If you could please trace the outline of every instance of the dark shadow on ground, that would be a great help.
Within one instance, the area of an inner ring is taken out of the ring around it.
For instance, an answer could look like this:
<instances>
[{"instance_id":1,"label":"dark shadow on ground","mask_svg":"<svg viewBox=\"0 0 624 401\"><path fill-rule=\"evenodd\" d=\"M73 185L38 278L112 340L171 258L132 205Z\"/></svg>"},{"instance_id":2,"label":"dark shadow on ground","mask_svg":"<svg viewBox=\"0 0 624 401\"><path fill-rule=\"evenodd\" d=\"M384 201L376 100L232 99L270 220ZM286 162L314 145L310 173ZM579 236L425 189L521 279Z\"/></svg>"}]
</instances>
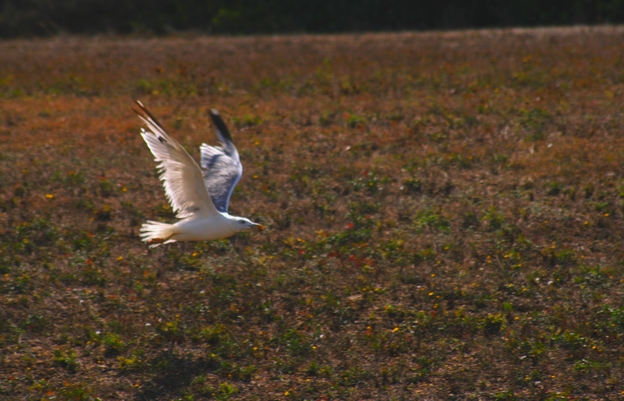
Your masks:
<instances>
[{"instance_id":1,"label":"dark shadow on ground","mask_svg":"<svg viewBox=\"0 0 624 401\"><path fill-rule=\"evenodd\" d=\"M216 371L221 366L217 361L210 359L193 360L167 352L165 352L158 357L153 359L150 363L155 374L152 380L144 385L141 391L137 394L136 399L139 400L152 401L160 399L168 399L177 398L180 389L184 388L191 384L192 379L203 373L207 373Z\"/></svg>"}]
</instances>

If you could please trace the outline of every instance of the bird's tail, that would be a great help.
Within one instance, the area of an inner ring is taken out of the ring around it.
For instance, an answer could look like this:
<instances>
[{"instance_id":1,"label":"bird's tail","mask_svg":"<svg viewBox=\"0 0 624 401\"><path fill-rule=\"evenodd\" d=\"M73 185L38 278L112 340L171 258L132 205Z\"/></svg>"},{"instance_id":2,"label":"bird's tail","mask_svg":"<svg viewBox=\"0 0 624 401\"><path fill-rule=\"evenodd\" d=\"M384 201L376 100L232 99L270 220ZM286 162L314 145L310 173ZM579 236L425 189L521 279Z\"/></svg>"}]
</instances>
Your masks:
<instances>
[{"instance_id":1,"label":"bird's tail","mask_svg":"<svg viewBox=\"0 0 624 401\"><path fill-rule=\"evenodd\" d=\"M161 244L165 244L177 241L170 238L175 234L174 225L155 221L148 221L143 224L140 230L140 236L143 241L150 245L150 248L156 247Z\"/></svg>"}]
</instances>

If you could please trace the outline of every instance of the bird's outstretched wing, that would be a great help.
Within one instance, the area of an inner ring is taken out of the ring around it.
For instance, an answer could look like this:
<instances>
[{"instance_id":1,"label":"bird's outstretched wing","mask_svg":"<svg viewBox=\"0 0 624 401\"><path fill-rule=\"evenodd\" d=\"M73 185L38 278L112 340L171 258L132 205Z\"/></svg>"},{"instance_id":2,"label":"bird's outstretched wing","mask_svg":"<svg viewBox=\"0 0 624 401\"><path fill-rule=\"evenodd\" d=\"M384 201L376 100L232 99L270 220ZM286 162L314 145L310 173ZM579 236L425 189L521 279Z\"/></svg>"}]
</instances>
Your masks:
<instances>
[{"instance_id":1,"label":"bird's outstretched wing","mask_svg":"<svg viewBox=\"0 0 624 401\"><path fill-rule=\"evenodd\" d=\"M206 187L214 205L219 212L227 213L229 200L231 195L243 172L243 168L240 162L239 155L229 132L218 111L212 108L210 115L217 130L217 135L222 144L222 147L214 147L203 143L200 148L201 152L201 165L203 169L203 176Z\"/></svg>"},{"instance_id":2,"label":"bird's outstretched wing","mask_svg":"<svg viewBox=\"0 0 624 401\"><path fill-rule=\"evenodd\" d=\"M167 134L163 128L147 109L137 100L140 111L134 110L137 114L148 126L148 130L142 129L141 134L155 158L155 161L159 162L160 178L163 182L166 196L178 218L182 219L199 216L206 216L218 214L203 182L201 170L195 161L181 145Z\"/></svg>"}]
</instances>

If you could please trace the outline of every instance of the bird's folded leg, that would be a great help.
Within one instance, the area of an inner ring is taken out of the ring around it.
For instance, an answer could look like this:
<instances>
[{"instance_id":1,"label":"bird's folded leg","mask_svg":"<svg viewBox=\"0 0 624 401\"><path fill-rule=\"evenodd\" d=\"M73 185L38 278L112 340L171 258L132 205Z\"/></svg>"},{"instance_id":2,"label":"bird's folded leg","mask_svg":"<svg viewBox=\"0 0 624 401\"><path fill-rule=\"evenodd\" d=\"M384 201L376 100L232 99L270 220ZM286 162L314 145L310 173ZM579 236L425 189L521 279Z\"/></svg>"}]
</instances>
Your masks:
<instances>
[{"instance_id":1,"label":"bird's folded leg","mask_svg":"<svg viewBox=\"0 0 624 401\"><path fill-rule=\"evenodd\" d=\"M151 245L154 244L160 244L165 242L169 240L173 235L173 234L164 239L160 238L153 238L147 241L147 244Z\"/></svg>"}]
</instances>

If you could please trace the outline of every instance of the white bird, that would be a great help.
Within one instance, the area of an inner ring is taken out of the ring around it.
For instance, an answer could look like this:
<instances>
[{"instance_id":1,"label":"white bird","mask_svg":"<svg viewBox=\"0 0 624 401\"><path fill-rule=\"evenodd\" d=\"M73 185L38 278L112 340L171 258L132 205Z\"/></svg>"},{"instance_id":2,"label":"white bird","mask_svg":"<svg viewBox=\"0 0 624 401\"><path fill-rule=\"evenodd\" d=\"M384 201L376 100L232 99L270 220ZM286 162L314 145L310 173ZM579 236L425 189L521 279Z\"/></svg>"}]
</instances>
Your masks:
<instances>
[{"instance_id":1,"label":"white bird","mask_svg":"<svg viewBox=\"0 0 624 401\"><path fill-rule=\"evenodd\" d=\"M178 241L192 241L215 240L229 237L242 230L253 228L262 229L262 225L253 222L246 218L228 215L228 204L231 195L242 174L243 170L239 155L228 130L216 109L210 110L210 115L217 129L217 135L222 144L221 148L201 144L201 169L190 155L179 143L169 136L163 128L141 102L137 101L140 111L134 110L148 127L148 131L142 128L141 134L155 158L165 190L166 196L179 221L174 224L151 221L147 221L140 229L142 240L152 247Z\"/></svg>"}]
</instances>

